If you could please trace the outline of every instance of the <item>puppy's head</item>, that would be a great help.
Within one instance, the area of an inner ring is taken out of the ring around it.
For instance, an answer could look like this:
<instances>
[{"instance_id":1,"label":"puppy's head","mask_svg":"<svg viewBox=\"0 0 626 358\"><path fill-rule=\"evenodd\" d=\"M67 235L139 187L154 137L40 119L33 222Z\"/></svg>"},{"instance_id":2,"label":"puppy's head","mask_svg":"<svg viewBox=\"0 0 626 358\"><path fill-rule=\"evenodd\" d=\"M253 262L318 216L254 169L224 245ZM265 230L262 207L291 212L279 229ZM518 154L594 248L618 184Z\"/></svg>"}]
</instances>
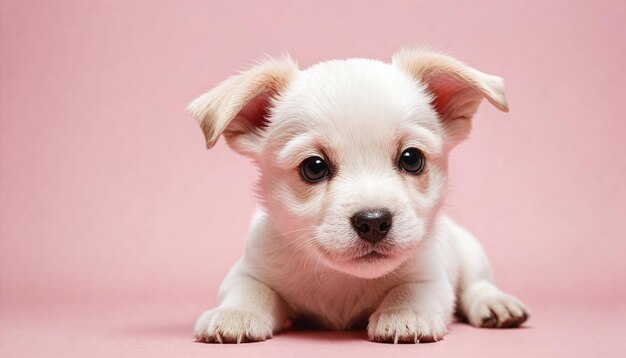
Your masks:
<instances>
[{"instance_id":1,"label":"puppy's head","mask_svg":"<svg viewBox=\"0 0 626 358\"><path fill-rule=\"evenodd\" d=\"M364 59L324 62L301 71L291 59L269 60L227 80L192 102L189 108L201 125L210 149L222 133L234 150L255 159L261 170L259 192L265 208L275 226L298 247L315 253L325 265L349 274L366 278L378 277L394 270L409 258L428 237L434 219L441 204L446 180L448 151L468 135L472 117L483 97L503 111L507 110L502 78L482 73L446 56L422 50L402 50L395 55L391 64Z\"/></svg>"}]
</instances>

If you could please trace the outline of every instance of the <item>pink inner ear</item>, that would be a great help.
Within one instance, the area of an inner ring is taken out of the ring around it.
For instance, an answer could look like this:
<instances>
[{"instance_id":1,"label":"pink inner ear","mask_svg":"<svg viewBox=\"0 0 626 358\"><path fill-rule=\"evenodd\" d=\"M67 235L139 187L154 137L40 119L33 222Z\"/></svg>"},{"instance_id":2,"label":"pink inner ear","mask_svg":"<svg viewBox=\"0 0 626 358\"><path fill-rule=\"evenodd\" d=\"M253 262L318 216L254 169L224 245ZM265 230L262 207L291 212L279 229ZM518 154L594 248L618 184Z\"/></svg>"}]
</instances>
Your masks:
<instances>
[{"instance_id":1,"label":"pink inner ear","mask_svg":"<svg viewBox=\"0 0 626 358\"><path fill-rule=\"evenodd\" d=\"M432 103L433 107L439 115L442 121L450 120L449 115L451 102L454 97L460 94L463 89L463 85L453 80L446 78L436 77L431 79L428 86L434 97Z\"/></svg>"},{"instance_id":2,"label":"pink inner ear","mask_svg":"<svg viewBox=\"0 0 626 358\"><path fill-rule=\"evenodd\" d=\"M428 84L428 87L434 96L432 103L433 107L439 115L442 122L449 122L456 119L471 119L482 97L480 92L469 84L448 76L439 76L431 79Z\"/></svg>"},{"instance_id":3,"label":"pink inner ear","mask_svg":"<svg viewBox=\"0 0 626 358\"><path fill-rule=\"evenodd\" d=\"M241 110L235 119L238 122L236 126L243 126L239 128L240 131L245 132L245 130L262 129L268 126L269 122L268 119L270 100L271 102L271 93L267 91L258 95L245 106Z\"/></svg>"}]
</instances>

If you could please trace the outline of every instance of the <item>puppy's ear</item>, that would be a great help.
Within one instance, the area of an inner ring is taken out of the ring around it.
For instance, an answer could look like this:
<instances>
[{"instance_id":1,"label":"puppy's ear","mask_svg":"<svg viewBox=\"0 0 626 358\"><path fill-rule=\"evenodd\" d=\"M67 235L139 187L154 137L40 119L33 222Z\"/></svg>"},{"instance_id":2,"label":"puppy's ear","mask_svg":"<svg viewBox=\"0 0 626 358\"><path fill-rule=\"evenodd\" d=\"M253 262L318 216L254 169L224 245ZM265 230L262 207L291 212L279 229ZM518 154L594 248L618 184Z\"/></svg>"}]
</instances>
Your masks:
<instances>
[{"instance_id":1,"label":"puppy's ear","mask_svg":"<svg viewBox=\"0 0 626 358\"><path fill-rule=\"evenodd\" d=\"M280 60L268 59L249 69L224 81L214 88L191 102L188 109L198 121L205 135L207 149L213 147L222 133L229 145L238 152L245 155L252 155L258 151L263 130L268 124L268 116L272 99L284 91L290 81L298 73L298 67L288 56Z\"/></svg>"},{"instance_id":2,"label":"puppy's ear","mask_svg":"<svg viewBox=\"0 0 626 358\"><path fill-rule=\"evenodd\" d=\"M444 128L447 140L452 146L456 144L467 136L471 127L471 119L484 97L497 108L504 112L508 112L508 105L505 98L504 89L504 80L500 77L486 74L474 69L451 57L421 49L402 49L393 56L392 63L406 72L416 80L427 87L433 97L432 104L439 116Z\"/></svg>"}]
</instances>

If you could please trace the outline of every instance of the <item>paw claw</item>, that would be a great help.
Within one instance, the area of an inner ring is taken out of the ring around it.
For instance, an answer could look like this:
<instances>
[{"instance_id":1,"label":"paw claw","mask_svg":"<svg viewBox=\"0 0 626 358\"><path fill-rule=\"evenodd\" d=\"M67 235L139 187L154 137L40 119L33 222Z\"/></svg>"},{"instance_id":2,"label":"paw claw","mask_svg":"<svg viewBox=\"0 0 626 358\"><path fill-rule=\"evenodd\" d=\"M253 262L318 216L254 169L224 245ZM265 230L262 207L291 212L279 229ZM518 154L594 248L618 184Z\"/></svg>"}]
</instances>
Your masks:
<instances>
[{"instance_id":1,"label":"paw claw","mask_svg":"<svg viewBox=\"0 0 626 358\"><path fill-rule=\"evenodd\" d=\"M402 343L436 342L442 337L446 329L446 321L441 315L424 315L409 309L398 309L399 310L376 311L370 318L368 326L368 336L370 340L378 342L391 343L395 344Z\"/></svg>"},{"instance_id":2,"label":"paw claw","mask_svg":"<svg viewBox=\"0 0 626 358\"><path fill-rule=\"evenodd\" d=\"M263 341L271 337L272 333L272 318L250 310L233 308L215 308L217 309L207 311L201 315L196 324L195 331L195 337L198 342L223 344L228 343L238 343Z\"/></svg>"}]
</instances>

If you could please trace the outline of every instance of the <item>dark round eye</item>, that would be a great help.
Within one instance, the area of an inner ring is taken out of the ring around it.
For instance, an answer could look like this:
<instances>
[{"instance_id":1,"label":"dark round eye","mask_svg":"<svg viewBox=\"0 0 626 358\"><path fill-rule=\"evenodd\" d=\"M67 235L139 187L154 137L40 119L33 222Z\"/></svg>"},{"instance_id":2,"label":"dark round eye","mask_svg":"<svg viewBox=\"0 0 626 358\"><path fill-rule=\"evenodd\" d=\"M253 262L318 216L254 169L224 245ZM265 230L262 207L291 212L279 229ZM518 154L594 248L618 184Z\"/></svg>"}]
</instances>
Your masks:
<instances>
[{"instance_id":1,"label":"dark round eye","mask_svg":"<svg viewBox=\"0 0 626 358\"><path fill-rule=\"evenodd\" d=\"M425 159L423 153L417 148L412 147L404 150L401 155L399 161L399 165L404 171L409 172L415 174L419 174L423 169L425 165Z\"/></svg>"},{"instance_id":2,"label":"dark round eye","mask_svg":"<svg viewBox=\"0 0 626 358\"><path fill-rule=\"evenodd\" d=\"M313 156L308 158L302 163L300 167L303 178L311 182L315 182L325 178L330 174L328 167L326 163L322 158L317 156Z\"/></svg>"}]
</instances>

